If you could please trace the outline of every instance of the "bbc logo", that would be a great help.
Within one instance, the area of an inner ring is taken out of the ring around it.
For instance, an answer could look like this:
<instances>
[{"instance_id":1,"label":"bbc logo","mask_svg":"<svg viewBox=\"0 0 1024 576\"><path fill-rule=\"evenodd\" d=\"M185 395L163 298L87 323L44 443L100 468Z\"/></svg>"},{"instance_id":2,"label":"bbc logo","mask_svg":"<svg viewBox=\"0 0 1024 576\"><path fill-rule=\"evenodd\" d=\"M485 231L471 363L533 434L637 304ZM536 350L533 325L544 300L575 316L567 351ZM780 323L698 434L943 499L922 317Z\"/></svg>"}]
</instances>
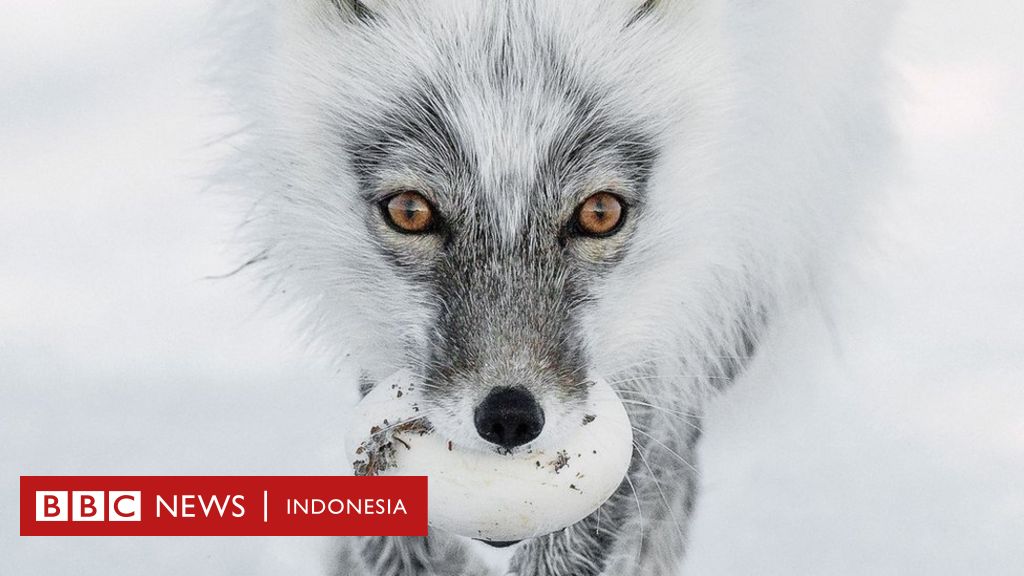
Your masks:
<instances>
[{"instance_id":1,"label":"bbc logo","mask_svg":"<svg viewBox=\"0 0 1024 576\"><path fill-rule=\"evenodd\" d=\"M132 521L141 521L141 491L36 491L35 518L37 522L65 522L70 520L75 522Z\"/></svg>"}]
</instances>

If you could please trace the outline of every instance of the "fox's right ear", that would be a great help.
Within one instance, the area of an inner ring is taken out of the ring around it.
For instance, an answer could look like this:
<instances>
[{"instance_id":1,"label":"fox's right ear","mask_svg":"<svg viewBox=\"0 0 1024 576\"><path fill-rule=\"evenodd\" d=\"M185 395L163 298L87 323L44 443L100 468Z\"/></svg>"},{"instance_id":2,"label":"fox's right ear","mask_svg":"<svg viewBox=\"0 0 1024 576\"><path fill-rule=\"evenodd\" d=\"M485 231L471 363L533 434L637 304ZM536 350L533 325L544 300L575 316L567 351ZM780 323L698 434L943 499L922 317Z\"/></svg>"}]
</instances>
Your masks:
<instances>
[{"instance_id":1,"label":"fox's right ear","mask_svg":"<svg viewBox=\"0 0 1024 576\"><path fill-rule=\"evenodd\" d=\"M363 0L328 0L328 3L332 5L348 21L356 22L361 21L369 21L375 18L375 14L367 5Z\"/></svg>"},{"instance_id":2,"label":"fox's right ear","mask_svg":"<svg viewBox=\"0 0 1024 576\"><path fill-rule=\"evenodd\" d=\"M694 2L690 0L632 0L630 4L632 12L627 23L627 27L647 19L654 18L670 14L685 14L692 6Z\"/></svg>"}]
</instances>

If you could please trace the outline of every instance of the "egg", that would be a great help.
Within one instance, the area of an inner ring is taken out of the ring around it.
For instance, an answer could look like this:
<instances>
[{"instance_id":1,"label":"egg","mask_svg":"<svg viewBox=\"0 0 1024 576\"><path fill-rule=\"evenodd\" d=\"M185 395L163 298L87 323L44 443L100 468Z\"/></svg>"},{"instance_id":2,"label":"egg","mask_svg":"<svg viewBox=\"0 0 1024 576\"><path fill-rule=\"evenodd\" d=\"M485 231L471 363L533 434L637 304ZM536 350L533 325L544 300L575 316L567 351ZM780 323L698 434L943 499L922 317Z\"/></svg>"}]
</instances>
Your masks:
<instances>
[{"instance_id":1,"label":"egg","mask_svg":"<svg viewBox=\"0 0 1024 576\"><path fill-rule=\"evenodd\" d=\"M623 482L632 458L633 443L632 428L621 400L607 382L599 379L589 388L583 417L565 433L541 446L528 446L506 455L495 450L465 449L438 433L421 414L414 376L402 370L377 384L357 405L348 427L345 446L356 475L403 475L428 477L429 526L433 529L492 542L515 541L550 533L578 522L598 509Z\"/></svg>"}]
</instances>

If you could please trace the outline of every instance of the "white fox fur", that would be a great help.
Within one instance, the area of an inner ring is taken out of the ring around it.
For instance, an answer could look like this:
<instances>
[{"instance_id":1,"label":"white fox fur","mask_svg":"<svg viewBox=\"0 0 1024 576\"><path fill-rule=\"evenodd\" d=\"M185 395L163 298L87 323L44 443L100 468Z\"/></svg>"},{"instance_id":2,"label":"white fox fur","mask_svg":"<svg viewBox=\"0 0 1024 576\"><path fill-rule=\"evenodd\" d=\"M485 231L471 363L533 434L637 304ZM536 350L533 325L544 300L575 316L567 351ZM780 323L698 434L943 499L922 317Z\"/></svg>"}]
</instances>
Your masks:
<instances>
[{"instance_id":1,"label":"white fox fur","mask_svg":"<svg viewBox=\"0 0 1024 576\"><path fill-rule=\"evenodd\" d=\"M619 521L599 528L615 538L594 543L590 524L519 545L512 565L519 574L668 574L680 563L695 483L691 465L702 398L735 377L774 318L806 300L859 218L865 196L879 184L887 148L884 48L894 6L884 1L712 0L382 0L361 4L345 0L283 0L227 11L243 23L221 65L238 112L248 123L226 175L253 203L245 225L255 271L304 311L307 332L318 343L358 366L372 383L409 364L430 341L437 303L380 252L382 240L367 228L367 204L353 162L350 135L367 131L414 81L440 82L438 104L473 157L478 196L494 209L494 243L511 243L536 211L527 197L506 192L506 177L528 180L559 130L574 122L573 111L551 96L546 78L555 75L600 95L599 111L649 136L657 158L643 187L644 207L615 266L587 280L590 305L579 310L578 332L589 370L619 384L639 428L636 464L618 510L605 511ZM345 544L338 573L407 574L484 573L458 541L366 540ZM385 166L379 178L421 186L420 176L405 166ZM512 92L496 92L488 80L498 65L515 79ZM594 174L611 182L619 176L598 157ZM498 42L505 42L515 55L495 61ZM552 49L567 63L554 71L547 59ZM512 271L507 290L520 291Z\"/></svg>"}]
</instances>

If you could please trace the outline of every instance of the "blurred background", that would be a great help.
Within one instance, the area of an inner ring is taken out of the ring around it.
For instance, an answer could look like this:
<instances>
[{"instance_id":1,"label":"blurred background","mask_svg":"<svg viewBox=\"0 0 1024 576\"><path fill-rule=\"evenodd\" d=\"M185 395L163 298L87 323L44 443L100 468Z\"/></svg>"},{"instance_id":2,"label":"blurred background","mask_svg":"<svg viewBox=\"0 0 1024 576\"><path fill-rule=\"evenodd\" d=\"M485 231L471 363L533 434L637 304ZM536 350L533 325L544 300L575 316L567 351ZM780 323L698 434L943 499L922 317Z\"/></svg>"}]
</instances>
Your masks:
<instances>
[{"instance_id":1,"label":"blurred background","mask_svg":"<svg viewBox=\"0 0 1024 576\"><path fill-rule=\"evenodd\" d=\"M209 1L4 0L0 24L0 575L114 574L317 574L326 542L315 538L24 538L17 536L19 474L328 474L343 469L341 434L347 404L354 398L351 375L302 350L287 317L266 306L243 279L208 280L233 269L239 255L228 248L239 207L204 191L203 177L218 157L219 136L232 127L203 79ZM826 319L810 313L781 326L749 373L710 408L701 455L703 489L693 529L686 575L753 574L1024 574L1024 88L1024 5L1017 0L962 2L912 0L900 21L891 58L902 82L892 108L903 140L900 172L874 216L870 243L847 272Z\"/></svg>"}]
</instances>

